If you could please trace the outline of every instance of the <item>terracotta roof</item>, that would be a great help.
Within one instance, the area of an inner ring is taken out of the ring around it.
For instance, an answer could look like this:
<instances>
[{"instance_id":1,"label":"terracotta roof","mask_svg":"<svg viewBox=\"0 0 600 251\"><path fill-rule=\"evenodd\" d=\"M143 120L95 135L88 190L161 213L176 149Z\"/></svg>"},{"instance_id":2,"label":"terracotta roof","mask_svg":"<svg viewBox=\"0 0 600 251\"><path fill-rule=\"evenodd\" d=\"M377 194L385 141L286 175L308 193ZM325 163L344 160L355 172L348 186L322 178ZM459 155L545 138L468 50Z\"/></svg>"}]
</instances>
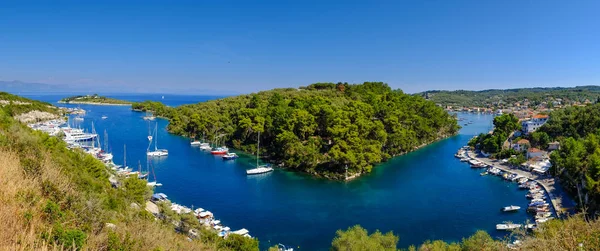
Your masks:
<instances>
[{"instance_id":1,"label":"terracotta roof","mask_svg":"<svg viewBox=\"0 0 600 251\"><path fill-rule=\"evenodd\" d=\"M532 117L535 119L547 118L550 116L546 115L544 115L538 114Z\"/></svg>"},{"instance_id":2,"label":"terracotta roof","mask_svg":"<svg viewBox=\"0 0 600 251\"><path fill-rule=\"evenodd\" d=\"M527 151L530 152L541 152L543 151L537 148L531 148Z\"/></svg>"},{"instance_id":3,"label":"terracotta roof","mask_svg":"<svg viewBox=\"0 0 600 251\"><path fill-rule=\"evenodd\" d=\"M521 145L526 144L530 144L530 142L526 139L519 139L521 140L517 141L517 144Z\"/></svg>"}]
</instances>

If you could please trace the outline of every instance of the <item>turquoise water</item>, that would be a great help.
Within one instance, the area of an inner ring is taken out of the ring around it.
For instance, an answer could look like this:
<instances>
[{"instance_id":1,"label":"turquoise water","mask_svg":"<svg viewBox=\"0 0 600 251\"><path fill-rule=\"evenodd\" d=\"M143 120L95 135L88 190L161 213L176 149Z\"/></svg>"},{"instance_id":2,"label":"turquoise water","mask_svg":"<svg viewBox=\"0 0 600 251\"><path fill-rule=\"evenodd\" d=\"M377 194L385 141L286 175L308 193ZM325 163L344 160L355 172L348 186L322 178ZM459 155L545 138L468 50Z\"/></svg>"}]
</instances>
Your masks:
<instances>
[{"instance_id":1,"label":"turquoise water","mask_svg":"<svg viewBox=\"0 0 600 251\"><path fill-rule=\"evenodd\" d=\"M245 170L252 167L253 158L246 156L234 161L226 161L189 146L189 139L169 134L166 130L167 121L158 119L158 147L169 149L169 156L155 161L157 180L164 185L155 191L167 194L172 201L184 205L204 208L211 211L226 225L234 229L247 228L251 235L260 238L262 249L278 243L294 246L296 250L324 250L328 248L337 230L359 224L371 231L378 229L384 232L391 231L400 236L399 247L405 247L431 239L455 241L472 234L479 229L486 230L495 237L502 237L504 233L495 231L495 225L504 221L523 222L529 218L524 211L509 214L500 212L501 207L511 205L527 206L526 192L519 190L515 184L506 182L497 177L478 175L482 170L473 170L453 157L454 153L474 135L491 130L491 116L487 115L459 114L474 123L461 130L459 135L433 144L407 155L398 157L376 167L372 173L347 183L313 178L305 175L278 170L265 175L246 176ZM108 131L110 145L117 164L122 164L123 154L123 145L127 143L127 160L130 166L136 166L137 162L145 163L148 127L154 128L154 122L150 125L142 119L143 113L131 112L129 107L80 105L88 111L82 126L90 129L92 120L99 132ZM169 96L162 101L172 106L210 99L215 97ZM30 96L30 97L53 102L60 98L55 96ZM161 99L159 95L149 96L138 96L136 100ZM109 119L101 120L101 115L107 115Z\"/></svg>"}]
</instances>

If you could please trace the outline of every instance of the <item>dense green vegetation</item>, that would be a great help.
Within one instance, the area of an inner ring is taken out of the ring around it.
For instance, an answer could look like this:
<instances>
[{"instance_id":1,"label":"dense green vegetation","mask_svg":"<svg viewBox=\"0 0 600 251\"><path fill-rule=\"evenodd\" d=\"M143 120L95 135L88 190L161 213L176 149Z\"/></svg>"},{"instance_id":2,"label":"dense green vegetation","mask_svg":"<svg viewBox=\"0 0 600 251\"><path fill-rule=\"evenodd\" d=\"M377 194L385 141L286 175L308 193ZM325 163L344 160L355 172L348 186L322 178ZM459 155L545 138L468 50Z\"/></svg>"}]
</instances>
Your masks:
<instances>
[{"instance_id":1,"label":"dense green vegetation","mask_svg":"<svg viewBox=\"0 0 600 251\"><path fill-rule=\"evenodd\" d=\"M594 220L586 220L582 215L576 215L565 220L552 220L542 225L531 234L521 230L513 232L511 237L520 241L520 244L515 245L506 240L495 240L489 234L484 231L478 231L468 238L464 238L459 242L453 242L449 243L441 240L427 241L420 245L416 246L411 246L403 250L436 251L443 251L447 250L458 251L501 250L507 250L511 247L518 250L545 250L552 251L575 250L598 250L600 247L600 221ZM359 226L354 226L344 231L338 230L332 244L331 250L338 251L344 250L345 251L397 250L397 244L399 237L390 232L384 235L378 231L369 235L367 231Z\"/></svg>"},{"instance_id":2,"label":"dense green vegetation","mask_svg":"<svg viewBox=\"0 0 600 251\"><path fill-rule=\"evenodd\" d=\"M600 86L581 86L565 88L560 87L550 88L526 88L499 90L468 91L464 90L450 91L439 91L437 90L424 92L416 95L426 97L433 102L447 106L472 107L495 107L504 104L511 104L528 99L531 105L538 105L547 100L548 97L559 98L573 101L584 102L586 99L592 102L594 102L600 98Z\"/></svg>"},{"instance_id":3,"label":"dense green vegetation","mask_svg":"<svg viewBox=\"0 0 600 251\"><path fill-rule=\"evenodd\" d=\"M169 130L174 133L194 137L204 135L210 140L216 140L247 152L256 152L257 133L261 132L261 155L270 161L288 168L313 174L320 174L330 178L343 178L347 165L349 174L370 172L373 165L397 155L412 151L421 146L454 134L459 130L456 119L434 104L419 97L404 94L401 90L393 90L384 83L374 82L367 82L363 84L327 83L319 83L297 89L278 89L173 108L167 107L157 102L134 103L132 109L147 111L152 110L156 115L170 118Z\"/></svg>"},{"instance_id":4,"label":"dense green vegetation","mask_svg":"<svg viewBox=\"0 0 600 251\"><path fill-rule=\"evenodd\" d=\"M61 103L89 103L110 104L120 104L124 105L127 104L131 104L132 102L101 96L100 97L97 93L92 95L85 95L73 96L64 98L59 101Z\"/></svg>"},{"instance_id":5,"label":"dense green vegetation","mask_svg":"<svg viewBox=\"0 0 600 251\"><path fill-rule=\"evenodd\" d=\"M506 155L506 153L501 153L502 147L504 143L513 132L520 129L521 125L518 118L512 114L503 114L503 115L495 117L493 122L494 128L492 134L481 134L469 141L469 146L477 148L487 153L493 154L497 154Z\"/></svg>"},{"instance_id":6,"label":"dense green vegetation","mask_svg":"<svg viewBox=\"0 0 600 251\"><path fill-rule=\"evenodd\" d=\"M5 250L176 250L258 250L258 240L236 236L226 239L217 237L215 233L200 228L199 240L187 240L186 236L175 232L189 222L195 222L187 216L182 216L171 221L155 221L154 216L143 209L151 192L143 180L120 178L121 187L113 188L109 182L110 171L99 161L79 150L68 150L65 143L61 140L38 131L34 131L13 119L9 112L16 111L14 106L34 108L41 108L39 103L31 100L19 98L20 102L31 103L31 106L19 104L4 105L0 111L0 178L0 220L3 224L0 234L0 249ZM172 212L169 208L161 213L166 214ZM2 94L6 98L15 98L15 96ZM179 220L178 227L173 226L174 221ZM32 110L21 110L27 112Z\"/></svg>"},{"instance_id":7,"label":"dense green vegetation","mask_svg":"<svg viewBox=\"0 0 600 251\"><path fill-rule=\"evenodd\" d=\"M561 178L563 185L567 189L578 198L579 206L587 209L588 213L594 214L600 211L600 105L596 104L583 107L572 107L555 111L550 114L550 118L548 122L537 131L548 135L549 140L560 140L560 149L551 153L551 161L553 165L551 173Z\"/></svg>"},{"instance_id":8,"label":"dense green vegetation","mask_svg":"<svg viewBox=\"0 0 600 251\"><path fill-rule=\"evenodd\" d=\"M33 100L25 98L19 96L4 92L0 92L0 106L9 116L13 116L17 115L31 111L37 110L38 111L47 112L55 114L59 113L58 109L49 103ZM8 104L4 104L4 102L8 102Z\"/></svg>"}]
</instances>

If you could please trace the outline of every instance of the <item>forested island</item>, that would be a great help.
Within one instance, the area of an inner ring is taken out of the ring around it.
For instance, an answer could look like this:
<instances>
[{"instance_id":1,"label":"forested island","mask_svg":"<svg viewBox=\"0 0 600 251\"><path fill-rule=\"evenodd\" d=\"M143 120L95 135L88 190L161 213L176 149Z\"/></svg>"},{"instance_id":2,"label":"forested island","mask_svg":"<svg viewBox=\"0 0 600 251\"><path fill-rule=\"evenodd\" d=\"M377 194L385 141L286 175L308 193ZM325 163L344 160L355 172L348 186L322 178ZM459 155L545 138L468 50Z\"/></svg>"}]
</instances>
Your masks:
<instances>
[{"instance_id":1,"label":"forested island","mask_svg":"<svg viewBox=\"0 0 600 251\"><path fill-rule=\"evenodd\" d=\"M416 94L443 106L444 107L480 107L497 109L510 108L516 106L526 105L532 108L542 105L549 108L560 107L567 105L573 105L582 104L587 102L594 103L600 98L600 86L580 86L576 87L527 88L509 89L500 90L496 89L477 91L460 90L452 91L434 90Z\"/></svg>"},{"instance_id":2,"label":"forested island","mask_svg":"<svg viewBox=\"0 0 600 251\"><path fill-rule=\"evenodd\" d=\"M406 153L433 142L456 134L459 128L456 118L431 102L417 96L404 94L401 90L392 90L387 84L379 82L366 82L362 84L332 83L318 83L299 88L277 89L172 108L157 102L147 101L133 104L131 109L143 111L153 111L155 115L170 119L169 131L176 134L197 138L204 136L208 140L221 142L246 152L255 153L258 131L261 136L260 154L262 158L286 168L332 179L340 179L357 174L370 172L373 165L398 155Z\"/></svg>"},{"instance_id":3,"label":"forested island","mask_svg":"<svg viewBox=\"0 0 600 251\"><path fill-rule=\"evenodd\" d=\"M97 94L92 94L94 95L83 95L67 97L60 100L59 103L82 104L107 105L130 105L133 103L131 102L117 99L101 96Z\"/></svg>"}]
</instances>

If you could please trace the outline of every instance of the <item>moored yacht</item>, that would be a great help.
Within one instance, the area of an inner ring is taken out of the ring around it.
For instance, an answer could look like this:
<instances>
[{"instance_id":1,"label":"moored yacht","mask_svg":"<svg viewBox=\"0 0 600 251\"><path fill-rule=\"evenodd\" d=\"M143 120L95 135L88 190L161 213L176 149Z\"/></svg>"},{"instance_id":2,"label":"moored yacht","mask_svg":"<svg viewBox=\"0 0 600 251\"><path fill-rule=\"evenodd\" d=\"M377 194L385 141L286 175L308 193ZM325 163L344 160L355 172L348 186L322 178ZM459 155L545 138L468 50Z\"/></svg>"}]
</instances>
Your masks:
<instances>
[{"instance_id":1,"label":"moored yacht","mask_svg":"<svg viewBox=\"0 0 600 251\"><path fill-rule=\"evenodd\" d=\"M523 225L519 224L506 223L504 224L497 224L496 227L497 230L507 230L505 231L517 229L521 227Z\"/></svg>"},{"instance_id":2,"label":"moored yacht","mask_svg":"<svg viewBox=\"0 0 600 251\"><path fill-rule=\"evenodd\" d=\"M211 154L216 155L220 155L227 154L228 152L228 148L224 146L220 147L218 147L212 150L211 149Z\"/></svg>"},{"instance_id":3,"label":"moored yacht","mask_svg":"<svg viewBox=\"0 0 600 251\"><path fill-rule=\"evenodd\" d=\"M239 158L237 157L239 156L235 153L228 153L225 155L221 157L225 160L231 160Z\"/></svg>"},{"instance_id":4,"label":"moored yacht","mask_svg":"<svg viewBox=\"0 0 600 251\"><path fill-rule=\"evenodd\" d=\"M507 206L502 209L503 212L511 212L518 211L520 208L520 206L509 205L511 206Z\"/></svg>"},{"instance_id":5,"label":"moored yacht","mask_svg":"<svg viewBox=\"0 0 600 251\"><path fill-rule=\"evenodd\" d=\"M199 148L203 150L211 150L212 148L209 143L201 143Z\"/></svg>"},{"instance_id":6,"label":"moored yacht","mask_svg":"<svg viewBox=\"0 0 600 251\"><path fill-rule=\"evenodd\" d=\"M257 148L256 165L257 167L255 168L246 170L247 175L253 175L267 173L273 171L273 168L265 165L259 166L259 160L260 140L260 132L259 130L258 137Z\"/></svg>"},{"instance_id":7,"label":"moored yacht","mask_svg":"<svg viewBox=\"0 0 600 251\"><path fill-rule=\"evenodd\" d=\"M152 112L148 112L145 114L147 115L142 118L145 120L155 120L155 118L157 117L153 116Z\"/></svg>"},{"instance_id":8,"label":"moored yacht","mask_svg":"<svg viewBox=\"0 0 600 251\"><path fill-rule=\"evenodd\" d=\"M150 147L152 143L152 141L150 141L147 151L147 156L156 157L167 156L168 154L168 150L164 149L158 149L157 144L157 123L155 128L154 135L154 142L155 147L154 151L150 151ZM151 135L147 138L152 139Z\"/></svg>"},{"instance_id":9,"label":"moored yacht","mask_svg":"<svg viewBox=\"0 0 600 251\"><path fill-rule=\"evenodd\" d=\"M98 135L96 134L90 133L86 133L81 129L66 127L68 128L63 128L62 130L65 135L65 141L69 142L86 141L95 139Z\"/></svg>"}]
</instances>

